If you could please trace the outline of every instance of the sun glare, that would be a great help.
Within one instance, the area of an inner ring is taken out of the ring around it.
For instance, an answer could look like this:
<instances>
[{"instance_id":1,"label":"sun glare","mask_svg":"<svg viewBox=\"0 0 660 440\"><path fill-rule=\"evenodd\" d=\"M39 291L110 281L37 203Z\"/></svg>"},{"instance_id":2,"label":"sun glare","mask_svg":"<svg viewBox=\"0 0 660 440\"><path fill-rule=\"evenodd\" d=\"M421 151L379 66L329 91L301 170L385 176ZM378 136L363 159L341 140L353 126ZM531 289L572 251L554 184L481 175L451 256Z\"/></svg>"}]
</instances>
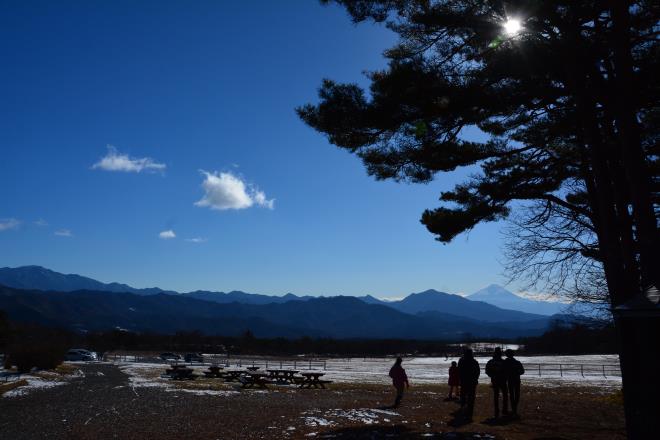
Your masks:
<instances>
[{"instance_id":1,"label":"sun glare","mask_svg":"<svg viewBox=\"0 0 660 440\"><path fill-rule=\"evenodd\" d=\"M505 31L508 35L514 35L518 33L522 29L522 25L520 21L516 19L509 19L504 23L504 27Z\"/></svg>"}]
</instances>

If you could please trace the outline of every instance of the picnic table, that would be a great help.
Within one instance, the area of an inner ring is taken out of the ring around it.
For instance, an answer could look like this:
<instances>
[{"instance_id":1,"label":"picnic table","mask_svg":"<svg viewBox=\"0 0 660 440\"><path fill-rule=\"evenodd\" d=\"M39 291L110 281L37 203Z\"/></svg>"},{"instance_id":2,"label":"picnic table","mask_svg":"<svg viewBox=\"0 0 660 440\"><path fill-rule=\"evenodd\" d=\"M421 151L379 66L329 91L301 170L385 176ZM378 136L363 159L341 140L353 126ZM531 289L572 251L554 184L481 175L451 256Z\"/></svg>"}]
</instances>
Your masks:
<instances>
[{"instance_id":1,"label":"picnic table","mask_svg":"<svg viewBox=\"0 0 660 440\"><path fill-rule=\"evenodd\" d=\"M166 375L170 376L173 380L184 380L188 379L193 380L197 377L193 374L194 370L183 365L171 365L171 369L166 369Z\"/></svg>"},{"instance_id":2,"label":"picnic table","mask_svg":"<svg viewBox=\"0 0 660 440\"><path fill-rule=\"evenodd\" d=\"M249 372L239 378L243 388L252 388L257 387L263 389L265 389L270 382L266 373L253 372Z\"/></svg>"},{"instance_id":3,"label":"picnic table","mask_svg":"<svg viewBox=\"0 0 660 440\"><path fill-rule=\"evenodd\" d=\"M325 384L331 383L331 381L325 380L320 379L321 376L325 375L325 373L319 372L305 372L300 374L305 378L300 382L299 387L302 388L320 388L325 389Z\"/></svg>"},{"instance_id":4,"label":"picnic table","mask_svg":"<svg viewBox=\"0 0 660 440\"><path fill-rule=\"evenodd\" d=\"M245 372L240 370L230 370L224 372L224 378L226 382L240 381L241 376L245 374Z\"/></svg>"},{"instance_id":5,"label":"picnic table","mask_svg":"<svg viewBox=\"0 0 660 440\"><path fill-rule=\"evenodd\" d=\"M204 373L206 377L215 377L220 378L225 376L225 373L220 370L224 370L222 369L224 368L216 365L213 365L208 367L208 371L204 371L203 373Z\"/></svg>"},{"instance_id":6,"label":"picnic table","mask_svg":"<svg viewBox=\"0 0 660 440\"><path fill-rule=\"evenodd\" d=\"M297 378L303 380L294 376L299 372L298 370L280 369L270 369L266 371L269 373L269 378L278 382L291 383L295 383Z\"/></svg>"}]
</instances>

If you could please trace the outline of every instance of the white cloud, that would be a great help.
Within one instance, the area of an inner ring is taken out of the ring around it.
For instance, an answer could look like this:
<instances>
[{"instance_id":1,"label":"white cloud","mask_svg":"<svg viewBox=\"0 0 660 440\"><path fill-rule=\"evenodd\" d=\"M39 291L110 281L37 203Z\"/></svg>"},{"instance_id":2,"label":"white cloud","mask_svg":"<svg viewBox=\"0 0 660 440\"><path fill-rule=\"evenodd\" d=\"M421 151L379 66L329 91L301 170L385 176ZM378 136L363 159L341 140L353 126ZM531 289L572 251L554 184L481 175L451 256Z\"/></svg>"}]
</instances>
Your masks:
<instances>
[{"instance_id":1,"label":"white cloud","mask_svg":"<svg viewBox=\"0 0 660 440\"><path fill-rule=\"evenodd\" d=\"M133 158L125 154L120 154L114 146L108 145L108 153L96 163L92 167L92 169L100 169L108 171L133 172L139 173L143 171L158 172L163 172L166 168L165 164L156 162L152 159L147 157L143 158Z\"/></svg>"},{"instance_id":2,"label":"white cloud","mask_svg":"<svg viewBox=\"0 0 660 440\"><path fill-rule=\"evenodd\" d=\"M41 227L45 227L49 225L45 220L40 218L39 220L33 222L35 226L36 225Z\"/></svg>"},{"instance_id":3,"label":"white cloud","mask_svg":"<svg viewBox=\"0 0 660 440\"><path fill-rule=\"evenodd\" d=\"M0 231L4 231L18 228L21 222L18 220L14 218L7 218L3 219L0 219Z\"/></svg>"},{"instance_id":4,"label":"white cloud","mask_svg":"<svg viewBox=\"0 0 660 440\"><path fill-rule=\"evenodd\" d=\"M230 172L209 172L202 170L200 171L205 177L202 184L205 194L195 205L201 207L208 207L214 210L244 209L249 208L255 205L270 209L274 209L274 199L267 199L265 193L254 186L246 183L240 177L235 175Z\"/></svg>"},{"instance_id":5,"label":"white cloud","mask_svg":"<svg viewBox=\"0 0 660 440\"><path fill-rule=\"evenodd\" d=\"M176 236L175 232L172 230L166 230L159 233L159 238L166 240L175 238Z\"/></svg>"},{"instance_id":6,"label":"white cloud","mask_svg":"<svg viewBox=\"0 0 660 440\"><path fill-rule=\"evenodd\" d=\"M191 238L185 239L186 242L197 243L203 243L209 241L205 238L199 237L193 237L195 238Z\"/></svg>"},{"instance_id":7,"label":"white cloud","mask_svg":"<svg viewBox=\"0 0 660 440\"><path fill-rule=\"evenodd\" d=\"M54 232L54 235L64 237L71 237L73 236L72 232L68 229L59 229Z\"/></svg>"},{"instance_id":8,"label":"white cloud","mask_svg":"<svg viewBox=\"0 0 660 440\"><path fill-rule=\"evenodd\" d=\"M274 209L274 199L272 199L268 200L264 192L258 190L254 192L253 196L253 200L260 206L265 207L269 209Z\"/></svg>"}]
</instances>

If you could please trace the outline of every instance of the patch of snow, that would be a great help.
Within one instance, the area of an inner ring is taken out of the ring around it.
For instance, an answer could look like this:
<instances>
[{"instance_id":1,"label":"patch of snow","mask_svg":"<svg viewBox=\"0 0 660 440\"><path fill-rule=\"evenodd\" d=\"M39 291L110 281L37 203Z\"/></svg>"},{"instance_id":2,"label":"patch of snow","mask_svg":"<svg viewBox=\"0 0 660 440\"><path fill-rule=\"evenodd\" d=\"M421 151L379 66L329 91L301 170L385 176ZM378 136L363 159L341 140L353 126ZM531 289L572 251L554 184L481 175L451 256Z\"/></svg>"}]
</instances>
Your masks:
<instances>
[{"instance_id":1,"label":"patch of snow","mask_svg":"<svg viewBox=\"0 0 660 440\"><path fill-rule=\"evenodd\" d=\"M192 394L196 395L223 396L228 396L240 394L240 391L222 390L211 390L197 389L175 388L167 388L166 391L169 392L183 392Z\"/></svg>"},{"instance_id":2,"label":"patch of snow","mask_svg":"<svg viewBox=\"0 0 660 440\"><path fill-rule=\"evenodd\" d=\"M335 423L328 420L324 418L318 417L311 417L307 416L309 417L303 417L306 426L332 426L336 425Z\"/></svg>"},{"instance_id":3,"label":"patch of snow","mask_svg":"<svg viewBox=\"0 0 660 440\"><path fill-rule=\"evenodd\" d=\"M618 374L618 355L578 355L576 356L516 356L523 364L527 372L521 377L523 384L553 387L570 385L600 387L607 389L621 388L621 377L612 374ZM349 359L327 359L324 379L342 383L381 384L391 384L388 372L393 362L392 358L353 358ZM448 370L452 361L458 361L457 357L414 357L404 359L404 366L412 384L446 384L448 379ZM156 371L162 373L169 367L165 364L124 362L118 364L123 371L130 375L153 376ZM489 384L490 380L483 371L489 357L477 357L482 369L480 383ZM541 363L541 375L539 376L538 367ZM604 376L602 365L606 366ZM340 395L341 391L332 390ZM562 370L558 369L561 363Z\"/></svg>"},{"instance_id":4,"label":"patch of snow","mask_svg":"<svg viewBox=\"0 0 660 440\"><path fill-rule=\"evenodd\" d=\"M549 386L576 385L616 388L621 388L621 378L618 372L618 355L577 355L575 356L516 356L525 366L526 372L521 378L524 383ZM388 372L394 360L389 358L354 358L350 359L327 359L324 379L346 383L383 384L391 384ZM404 359L403 365L412 383L427 384L446 384L448 379L448 370L452 361L458 361L457 357L419 357ZM491 380L482 372L489 357L477 357L482 369L480 383L488 384ZM538 367L541 363L541 375L539 376ZM605 364L605 375L601 368ZM562 369L558 369L561 363Z\"/></svg>"},{"instance_id":5,"label":"patch of snow","mask_svg":"<svg viewBox=\"0 0 660 440\"><path fill-rule=\"evenodd\" d=\"M357 422L365 424L379 424L381 415L396 416L401 416L398 413L391 411L376 409L363 409L351 409L347 410L337 409L333 409L322 412L318 410L311 412L322 413L318 416L311 416L304 417L306 421L315 422L318 424L310 426L332 426L336 424L336 422L327 419L343 419L353 422ZM319 419L330 424L328 425L322 425L318 423Z\"/></svg>"},{"instance_id":6,"label":"patch of snow","mask_svg":"<svg viewBox=\"0 0 660 440\"><path fill-rule=\"evenodd\" d=\"M176 387L167 381L162 380L160 377L153 377L154 369L163 370L163 365L128 363L120 365L119 369L129 376L129 385L135 393L135 388L160 388L168 392L183 392L197 395L218 396L228 396L240 394L238 391L226 390L192 389Z\"/></svg>"},{"instance_id":7,"label":"patch of snow","mask_svg":"<svg viewBox=\"0 0 660 440\"><path fill-rule=\"evenodd\" d=\"M377 409L372 409L371 411L375 413L386 414L386 415L397 416L401 416L397 412L389 410Z\"/></svg>"},{"instance_id":8,"label":"patch of snow","mask_svg":"<svg viewBox=\"0 0 660 440\"><path fill-rule=\"evenodd\" d=\"M25 379L28 383L27 384L13 389L3 394L3 397L7 398L12 397L22 396L32 391L39 389L45 389L65 385L69 382L65 381L61 381L47 380L40 378L29 376L24 375L21 379Z\"/></svg>"}]
</instances>

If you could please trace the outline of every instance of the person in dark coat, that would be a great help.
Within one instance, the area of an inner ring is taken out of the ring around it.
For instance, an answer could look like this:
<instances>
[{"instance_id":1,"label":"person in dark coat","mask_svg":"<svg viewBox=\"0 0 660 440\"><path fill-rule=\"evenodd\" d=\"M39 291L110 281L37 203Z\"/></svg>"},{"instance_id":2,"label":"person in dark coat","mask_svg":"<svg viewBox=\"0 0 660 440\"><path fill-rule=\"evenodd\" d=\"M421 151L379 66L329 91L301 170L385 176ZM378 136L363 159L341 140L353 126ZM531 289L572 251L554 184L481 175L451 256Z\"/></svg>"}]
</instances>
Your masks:
<instances>
[{"instance_id":1,"label":"person in dark coat","mask_svg":"<svg viewBox=\"0 0 660 440\"><path fill-rule=\"evenodd\" d=\"M480 368L479 364L473 356L473 352L470 348L466 348L463 355L459 361L457 366L461 385L461 400L460 398L461 408L464 412L465 421L471 423L472 419L477 386L480 373Z\"/></svg>"},{"instance_id":2,"label":"person in dark coat","mask_svg":"<svg viewBox=\"0 0 660 440\"><path fill-rule=\"evenodd\" d=\"M457 396L459 395L460 379L457 364L454 360L452 362L448 372L449 377L448 380L449 392L447 400L452 400L454 391L455 391Z\"/></svg>"},{"instance_id":3,"label":"person in dark coat","mask_svg":"<svg viewBox=\"0 0 660 440\"><path fill-rule=\"evenodd\" d=\"M390 368L389 375L392 379L393 385L396 390L396 395L395 402L393 406L395 408L399 406L404 393L404 386L409 388L409 383L407 375L405 371L401 366L402 362L402 357L397 357L395 364Z\"/></svg>"},{"instance_id":4,"label":"person in dark coat","mask_svg":"<svg viewBox=\"0 0 660 440\"><path fill-rule=\"evenodd\" d=\"M500 393L502 394L503 414L508 416L508 402L507 379L507 373L505 369L505 364L502 358L502 352L500 347L496 347L492 359L487 362L486 367L486 374L490 377L493 391L494 405L494 418L498 418L500 415L499 398Z\"/></svg>"},{"instance_id":5,"label":"person in dark coat","mask_svg":"<svg viewBox=\"0 0 660 440\"><path fill-rule=\"evenodd\" d=\"M505 350L506 359L504 359L505 370L512 412L514 417L518 417L518 405L520 397L520 376L524 374L524 367L518 360L514 358L514 351L510 349Z\"/></svg>"}]
</instances>

